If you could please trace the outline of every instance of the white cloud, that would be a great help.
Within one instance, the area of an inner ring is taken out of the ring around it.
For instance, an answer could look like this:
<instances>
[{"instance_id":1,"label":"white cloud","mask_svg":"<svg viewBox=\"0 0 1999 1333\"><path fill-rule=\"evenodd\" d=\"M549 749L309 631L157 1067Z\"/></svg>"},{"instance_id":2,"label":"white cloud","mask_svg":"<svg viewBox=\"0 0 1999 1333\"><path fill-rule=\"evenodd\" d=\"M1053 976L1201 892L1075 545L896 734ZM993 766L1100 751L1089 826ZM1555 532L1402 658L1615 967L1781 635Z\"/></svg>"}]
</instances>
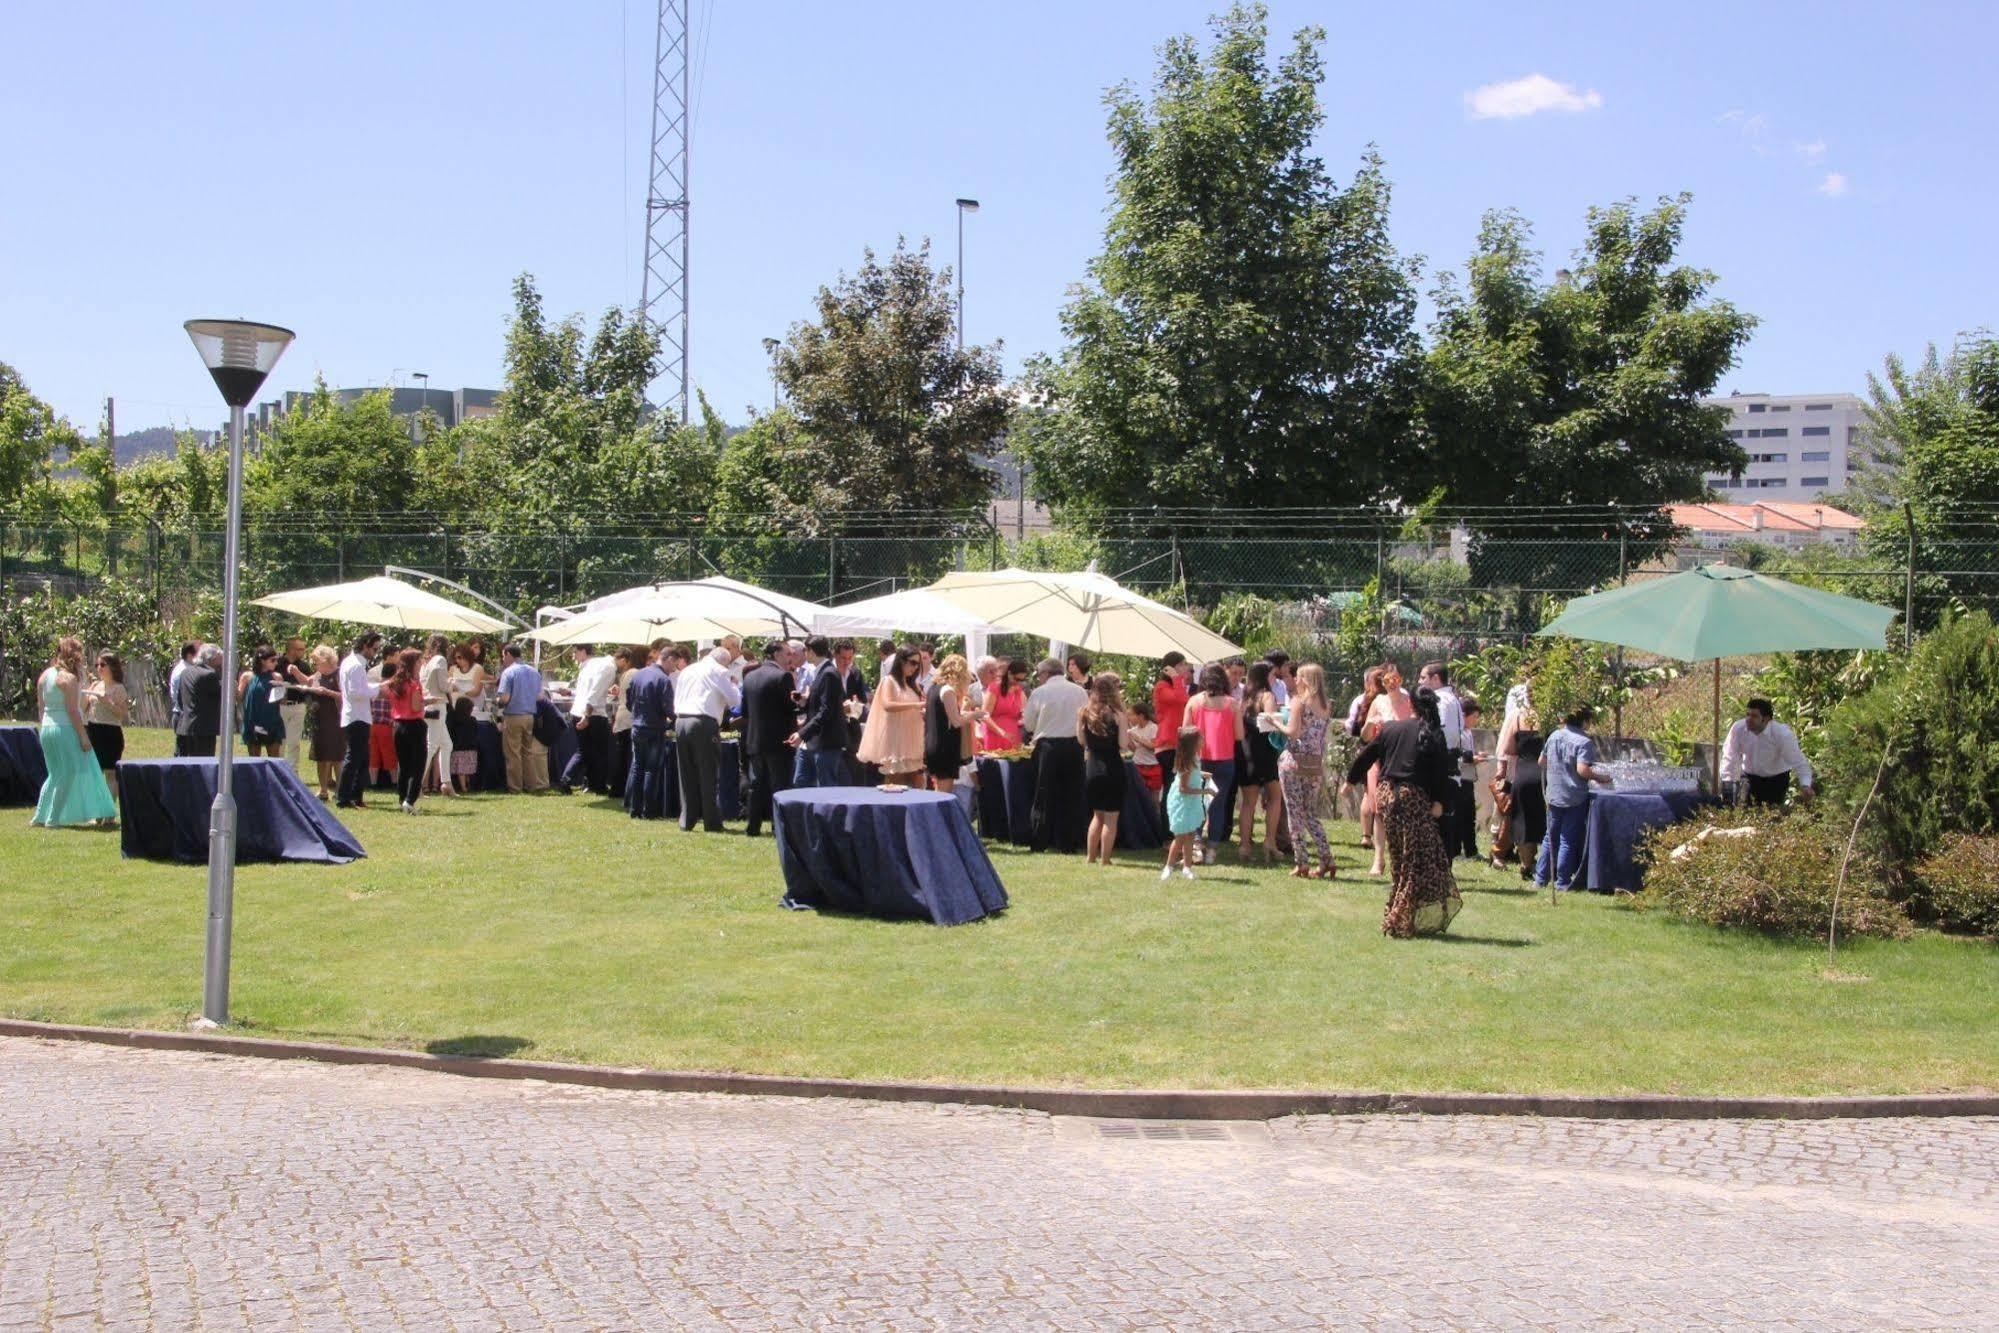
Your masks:
<instances>
[{"instance_id":1,"label":"white cloud","mask_svg":"<svg viewBox=\"0 0 1999 1333\"><path fill-rule=\"evenodd\" d=\"M1539 72L1513 81L1489 84L1466 93L1463 98L1473 118L1519 118L1547 111L1578 112L1599 108L1604 103L1601 94L1594 90L1580 90L1574 85L1557 82Z\"/></svg>"},{"instance_id":2,"label":"white cloud","mask_svg":"<svg viewBox=\"0 0 1999 1333\"><path fill-rule=\"evenodd\" d=\"M1795 150L1804 160L1816 162L1823 159L1827 151L1827 145L1822 138L1809 142L1802 142L1794 145Z\"/></svg>"},{"instance_id":3,"label":"white cloud","mask_svg":"<svg viewBox=\"0 0 1999 1333\"><path fill-rule=\"evenodd\" d=\"M1818 193L1830 197L1839 197L1848 194L1850 186L1849 179L1845 173L1836 171L1827 173L1816 189Z\"/></svg>"}]
</instances>

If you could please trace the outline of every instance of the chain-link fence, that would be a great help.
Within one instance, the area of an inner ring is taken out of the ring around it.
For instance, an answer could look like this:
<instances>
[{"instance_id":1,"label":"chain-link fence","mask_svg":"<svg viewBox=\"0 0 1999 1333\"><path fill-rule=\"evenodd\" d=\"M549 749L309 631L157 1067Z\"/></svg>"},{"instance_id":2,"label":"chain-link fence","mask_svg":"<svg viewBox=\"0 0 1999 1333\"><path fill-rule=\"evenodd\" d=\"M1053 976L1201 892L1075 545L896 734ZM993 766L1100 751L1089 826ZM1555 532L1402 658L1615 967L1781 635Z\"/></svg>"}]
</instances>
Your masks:
<instances>
[{"instance_id":1,"label":"chain-link fence","mask_svg":"<svg viewBox=\"0 0 1999 1333\"><path fill-rule=\"evenodd\" d=\"M1053 568L1095 567L1133 586L1209 612L1250 597L1281 604L1303 636L1329 635L1356 609L1379 619L1382 634L1473 646L1529 635L1575 595L1707 561L1748 564L1913 613L1919 627L1953 606L1999 611L1999 523L1979 516L1915 542L1815 541L1776 531L1723 545L1611 510L1481 510L1408 519L1370 511L1143 511L1096 516L1087 530L1013 534L984 514L825 515L801 521L769 515L663 515L644 521L581 518L540 532L493 531L441 523L422 515L374 515L246 525L242 538L245 594L342 581L400 565L461 582L529 616L540 605L570 605L637 583L724 573L814 601L839 602L929 582L946 571L1012 563ZM226 536L216 528L139 523L29 522L0 516L0 587L83 592L108 579L164 597L221 588Z\"/></svg>"}]
</instances>

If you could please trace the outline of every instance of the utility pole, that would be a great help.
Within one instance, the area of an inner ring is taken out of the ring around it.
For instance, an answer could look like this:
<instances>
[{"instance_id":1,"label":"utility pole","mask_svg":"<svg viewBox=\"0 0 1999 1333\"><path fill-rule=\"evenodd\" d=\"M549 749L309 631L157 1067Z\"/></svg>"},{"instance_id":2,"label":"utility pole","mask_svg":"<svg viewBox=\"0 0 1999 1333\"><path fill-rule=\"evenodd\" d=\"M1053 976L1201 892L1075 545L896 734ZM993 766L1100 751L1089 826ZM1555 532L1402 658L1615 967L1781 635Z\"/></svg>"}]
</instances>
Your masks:
<instances>
[{"instance_id":1,"label":"utility pole","mask_svg":"<svg viewBox=\"0 0 1999 1333\"><path fill-rule=\"evenodd\" d=\"M104 402L104 435L114 487L118 463L116 452L115 401L111 395L106 395ZM115 577L117 573L118 538L115 528L116 519L114 514L106 512L106 559L108 573Z\"/></svg>"}]
</instances>

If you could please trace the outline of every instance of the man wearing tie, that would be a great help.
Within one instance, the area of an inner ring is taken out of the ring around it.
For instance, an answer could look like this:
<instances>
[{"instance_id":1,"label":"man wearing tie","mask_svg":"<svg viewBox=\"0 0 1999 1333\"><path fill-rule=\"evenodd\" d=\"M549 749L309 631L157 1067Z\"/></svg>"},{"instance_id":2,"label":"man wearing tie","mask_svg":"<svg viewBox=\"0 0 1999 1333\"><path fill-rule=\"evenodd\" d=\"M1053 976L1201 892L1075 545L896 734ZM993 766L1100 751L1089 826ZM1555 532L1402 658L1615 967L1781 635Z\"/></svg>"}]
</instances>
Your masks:
<instances>
[{"instance_id":1,"label":"man wearing tie","mask_svg":"<svg viewBox=\"0 0 1999 1333\"><path fill-rule=\"evenodd\" d=\"M785 641L769 641L763 662L744 675L742 713L743 742L750 773L745 834L754 838L771 815L774 795L791 787L793 774L792 738L798 722L793 700L794 683L792 655Z\"/></svg>"},{"instance_id":2,"label":"man wearing tie","mask_svg":"<svg viewBox=\"0 0 1999 1333\"><path fill-rule=\"evenodd\" d=\"M797 754L793 775L793 787L830 787L846 785L845 756L849 727L846 711L847 685L831 661L832 649L826 637L817 635L806 640L805 653L813 675L806 698L804 719L796 732Z\"/></svg>"}]
</instances>

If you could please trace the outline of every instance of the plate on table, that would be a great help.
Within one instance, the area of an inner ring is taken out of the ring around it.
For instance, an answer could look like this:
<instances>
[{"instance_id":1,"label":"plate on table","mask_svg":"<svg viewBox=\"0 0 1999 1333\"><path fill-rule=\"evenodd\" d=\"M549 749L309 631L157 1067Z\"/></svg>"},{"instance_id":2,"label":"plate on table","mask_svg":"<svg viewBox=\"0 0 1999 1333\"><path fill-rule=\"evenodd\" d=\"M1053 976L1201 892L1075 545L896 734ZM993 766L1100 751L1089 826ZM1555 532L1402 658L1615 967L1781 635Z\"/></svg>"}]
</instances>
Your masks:
<instances>
[{"instance_id":1,"label":"plate on table","mask_svg":"<svg viewBox=\"0 0 1999 1333\"><path fill-rule=\"evenodd\" d=\"M877 790L891 794L899 794L911 790L906 784L892 783L878 784Z\"/></svg>"}]
</instances>

